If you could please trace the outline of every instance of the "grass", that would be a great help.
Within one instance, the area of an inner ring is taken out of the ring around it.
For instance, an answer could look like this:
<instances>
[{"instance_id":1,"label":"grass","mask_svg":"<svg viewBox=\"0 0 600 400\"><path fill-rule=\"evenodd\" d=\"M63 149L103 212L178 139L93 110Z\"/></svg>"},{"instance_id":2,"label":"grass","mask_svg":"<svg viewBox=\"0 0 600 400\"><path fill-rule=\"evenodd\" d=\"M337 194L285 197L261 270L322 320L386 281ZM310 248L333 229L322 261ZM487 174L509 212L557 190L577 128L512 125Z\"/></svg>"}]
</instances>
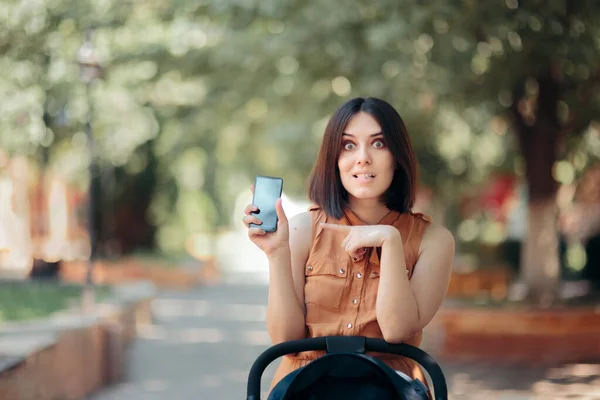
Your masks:
<instances>
[{"instance_id":1,"label":"grass","mask_svg":"<svg viewBox=\"0 0 600 400\"><path fill-rule=\"evenodd\" d=\"M81 286L63 284L51 282L0 282L0 326L3 322L14 321L20 321L45 317L53 313L70 307L74 304L79 304L82 289ZM110 288L104 287L96 287L96 299L104 298L109 295Z\"/></svg>"}]
</instances>

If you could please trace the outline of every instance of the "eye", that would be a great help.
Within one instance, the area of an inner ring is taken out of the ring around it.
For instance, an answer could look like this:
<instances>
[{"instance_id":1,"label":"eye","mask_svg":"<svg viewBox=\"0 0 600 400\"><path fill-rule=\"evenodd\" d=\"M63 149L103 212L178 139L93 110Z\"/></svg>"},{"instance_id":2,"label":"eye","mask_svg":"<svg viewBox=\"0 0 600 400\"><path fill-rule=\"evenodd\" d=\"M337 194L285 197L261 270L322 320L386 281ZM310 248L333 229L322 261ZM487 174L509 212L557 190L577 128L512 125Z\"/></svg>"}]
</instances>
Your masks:
<instances>
[{"instance_id":1,"label":"eye","mask_svg":"<svg viewBox=\"0 0 600 400\"><path fill-rule=\"evenodd\" d=\"M354 149L355 145L354 143L350 142L345 142L343 145L344 150L348 150L349 151Z\"/></svg>"},{"instance_id":2,"label":"eye","mask_svg":"<svg viewBox=\"0 0 600 400\"><path fill-rule=\"evenodd\" d=\"M380 149L385 147L386 146L384 141L382 139L378 139L374 141L373 144L374 147Z\"/></svg>"}]
</instances>

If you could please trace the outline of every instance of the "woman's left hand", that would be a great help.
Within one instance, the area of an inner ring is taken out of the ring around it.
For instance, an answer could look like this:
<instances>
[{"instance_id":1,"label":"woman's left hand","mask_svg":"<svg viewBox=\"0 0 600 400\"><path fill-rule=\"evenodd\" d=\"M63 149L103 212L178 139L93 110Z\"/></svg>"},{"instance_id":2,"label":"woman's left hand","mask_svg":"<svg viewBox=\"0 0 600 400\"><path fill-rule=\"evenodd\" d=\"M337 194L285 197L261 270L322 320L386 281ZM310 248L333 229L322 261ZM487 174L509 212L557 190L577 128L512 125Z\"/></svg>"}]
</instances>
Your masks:
<instances>
[{"instance_id":1,"label":"woman's left hand","mask_svg":"<svg viewBox=\"0 0 600 400\"><path fill-rule=\"evenodd\" d=\"M381 247L384 242L393 238L394 236L401 237L399 231L391 225L375 225L353 226L341 225L326 223L321 223L321 225L324 229L328 229L340 232L346 234L346 236L342 242L342 247L352 256L359 252L362 248L371 247Z\"/></svg>"}]
</instances>

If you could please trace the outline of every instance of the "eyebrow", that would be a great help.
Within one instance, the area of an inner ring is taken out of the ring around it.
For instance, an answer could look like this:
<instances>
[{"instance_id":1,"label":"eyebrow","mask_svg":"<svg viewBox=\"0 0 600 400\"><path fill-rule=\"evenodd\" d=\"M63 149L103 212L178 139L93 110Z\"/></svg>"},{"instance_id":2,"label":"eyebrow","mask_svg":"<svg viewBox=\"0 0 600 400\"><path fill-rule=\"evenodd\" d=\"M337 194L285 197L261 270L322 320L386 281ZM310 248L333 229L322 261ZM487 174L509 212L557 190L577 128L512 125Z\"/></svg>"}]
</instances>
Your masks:
<instances>
[{"instance_id":1,"label":"eyebrow","mask_svg":"<svg viewBox=\"0 0 600 400\"><path fill-rule=\"evenodd\" d=\"M382 131L377 133L371 134L370 137L375 137L383 135ZM343 133L342 136L346 136L355 137L354 135L347 133Z\"/></svg>"}]
</instances>

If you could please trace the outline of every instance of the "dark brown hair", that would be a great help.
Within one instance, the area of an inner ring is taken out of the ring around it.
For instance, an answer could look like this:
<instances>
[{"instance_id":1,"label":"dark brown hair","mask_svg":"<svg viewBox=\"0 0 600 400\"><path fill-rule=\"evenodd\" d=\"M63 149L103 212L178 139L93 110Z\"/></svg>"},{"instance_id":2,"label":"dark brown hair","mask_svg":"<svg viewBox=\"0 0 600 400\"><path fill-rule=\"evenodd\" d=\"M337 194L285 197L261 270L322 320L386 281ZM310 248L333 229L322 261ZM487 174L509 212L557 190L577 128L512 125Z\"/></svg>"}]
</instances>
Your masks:
<instances>
[{"instance_id":1,"label":"dark brown hair","mask_svg":"<svg viewBox=\"0 0 600 400\"><path fill-rule=\"evenodd\" d=\"M338 219L342 217L348 202L348 194L342 184L337 164L342 146L342 135L349 121L360 112L368 113L376 120L382 129L384 139L395 160L395 169L392 183L383 196L384 202L388 209L404 213L411 211L415 200L417 177L417 161L404 122L396 110L383 99L371 98L355 98L348 101L339 108L330 119L326 128L318 156L309 180L309 199L324 210L327 215Z\"/></svg>"}]
</instances>

